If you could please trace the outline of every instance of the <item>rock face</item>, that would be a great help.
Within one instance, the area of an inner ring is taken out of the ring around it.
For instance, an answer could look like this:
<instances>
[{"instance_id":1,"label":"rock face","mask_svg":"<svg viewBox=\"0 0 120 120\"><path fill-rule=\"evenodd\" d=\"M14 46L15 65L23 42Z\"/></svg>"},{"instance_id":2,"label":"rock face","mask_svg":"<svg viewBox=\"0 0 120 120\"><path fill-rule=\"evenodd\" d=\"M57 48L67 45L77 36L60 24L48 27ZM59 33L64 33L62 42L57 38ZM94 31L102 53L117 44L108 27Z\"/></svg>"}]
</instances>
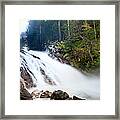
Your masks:
<instances>
[{"instance_id":1,"label":"rock face","mask_svg":"<svg viewBox=\"0 0 120 120\"><path fill-rule=\"evenodd\" d=\"M40 66L40 71L44 78L45 83L49 84L50 85L56 85L56 83L52 80L51 79Z\"/></svg>"},{"instance_id":2,"label":"rock face","mask_svg":"<svg viewBox=\"0 0 120 120\"><path fill-rule=\"evenodd\" d=\"M35 87L34 86L33 81L30 75L25 68L21 67L20 70L21 75L20 75L24 80L26 87L27 88ZM30 72L32 71L29 71L29 68L28 71Z\"/></svg>"},{"instance_id":3,"label":"rock face","mask_svg":"<svg viewBox=\"0 0 120 120\"><path fill-rule=\"evenodd\" d=\"M32 100L32 96L27 90L25 86L25 82L24 84L23 79L21 79L20 82L20 100Z\"/></svg>"},{"instance_id":4,"label":"rock face","mask_svg":"<svg viewBox=\"0 0 120 120\"><path fill-rule=\"evenodd\" d=\"M53 100L51 99L58 100L64 100L69 98L69 95L65 92L64 92L61 90L56 90L58 91L54 91L51 96L50 99Z\"/></svg>"}]
</instances>

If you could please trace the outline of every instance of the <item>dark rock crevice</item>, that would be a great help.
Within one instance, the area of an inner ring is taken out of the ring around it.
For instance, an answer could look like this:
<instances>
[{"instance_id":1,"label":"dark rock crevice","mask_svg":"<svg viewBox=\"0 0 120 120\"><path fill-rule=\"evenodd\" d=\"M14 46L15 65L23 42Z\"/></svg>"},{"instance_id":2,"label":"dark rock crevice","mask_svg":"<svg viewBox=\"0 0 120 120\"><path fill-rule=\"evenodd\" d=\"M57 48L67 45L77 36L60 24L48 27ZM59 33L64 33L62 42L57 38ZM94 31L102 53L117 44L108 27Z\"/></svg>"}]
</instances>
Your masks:
<instances>
[{"instance_id":1,"label":"dark rock crevice","mask_svg":"<svg viewBox=\"0 0 120 120\"><path fill-rule=\"evenodd\" d=\"M33 81L30 75L27 71L26 68L20 67L20 75L21 77L24 81L27 89L32 88L30 87L34 87Z\"/></svg>"},{"instance_id":2,"label":"dark rock crevice","mask_svg":"<svg viewBox=\"0 0 120 120\"><path fill-rule=\"evenodd\" d=\"M23 79L21 79L20 82L20 100L33 100L32 96L28 91L25 84Z\"/></svg>"},{"instance_id":3,"label":"dark rock crevice","mask_svg":"<svg viewBox=\"0 0 120 120\"><path fill-rule=\"evenodd\" d=\"M44 70L40 67L40 71L41 73L44 78L45 83L49 84L50 85L56 85L56 83L46 74Z\"/></svg>"}]
</instances>

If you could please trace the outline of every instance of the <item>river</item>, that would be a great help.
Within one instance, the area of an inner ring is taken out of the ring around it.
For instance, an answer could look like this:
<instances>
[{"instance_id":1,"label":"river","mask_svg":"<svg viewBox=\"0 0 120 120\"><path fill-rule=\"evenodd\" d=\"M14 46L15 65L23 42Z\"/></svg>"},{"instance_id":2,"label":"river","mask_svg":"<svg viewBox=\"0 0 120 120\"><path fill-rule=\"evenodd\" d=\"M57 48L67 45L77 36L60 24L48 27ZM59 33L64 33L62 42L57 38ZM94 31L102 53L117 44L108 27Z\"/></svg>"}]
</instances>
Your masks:
<instances>
[{"instance_id":1,"label":"river","mask_svg":"<svg viewBox=\"0 0 120 120\"><path fill-rule=\"evenodd\" d=\"M33 81L36 85L36 87L35 88L31 88L30 91L33 91L33 89L43 90L47 90L51 91L58 90L58 89L63 90L70 94L72 96L74 95L85 98L89 100L96 100L100 99L100 79L99 75L95 75L91 74L90 75L86 75L81 72L73 67L64 63L62 63L56 60L49 57L47 52L34 51L30 50L24 49L24 53L20 52L20 60L22 64L20 65L24 65L33 73L30 73L31 76Z\"/></svg>"}]
</instances>

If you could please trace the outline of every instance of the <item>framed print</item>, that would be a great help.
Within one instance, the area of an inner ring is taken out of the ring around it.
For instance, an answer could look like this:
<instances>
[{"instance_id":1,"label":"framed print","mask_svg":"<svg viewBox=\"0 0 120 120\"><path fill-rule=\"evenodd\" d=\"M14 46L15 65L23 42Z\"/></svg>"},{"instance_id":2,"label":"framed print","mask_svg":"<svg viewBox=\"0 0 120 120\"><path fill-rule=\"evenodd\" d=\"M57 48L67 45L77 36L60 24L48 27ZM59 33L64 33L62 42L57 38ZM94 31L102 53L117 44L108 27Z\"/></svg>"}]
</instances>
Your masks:
<instances>
[{"instance_id":1,"label":"framed print","mask_svg":"<svg viewBox=\"0 0 120 120\"><path fill-rule=\"evenodd\" d=\"M119 112L119 95L118 91L119 85L118 69L119 45L119 1L52 1L15 1L17 2L9 1L4 1L2 4L2 12L1 17L2 21L1 28L2 41L1 52L2 50L1 60L2 64L1 69L2 70L1 75L1 118L23 119L27 119L32 118L32 119L69 118L85 118L89 119L106 118L118 118Z\"/></svg>"}]
</instances>

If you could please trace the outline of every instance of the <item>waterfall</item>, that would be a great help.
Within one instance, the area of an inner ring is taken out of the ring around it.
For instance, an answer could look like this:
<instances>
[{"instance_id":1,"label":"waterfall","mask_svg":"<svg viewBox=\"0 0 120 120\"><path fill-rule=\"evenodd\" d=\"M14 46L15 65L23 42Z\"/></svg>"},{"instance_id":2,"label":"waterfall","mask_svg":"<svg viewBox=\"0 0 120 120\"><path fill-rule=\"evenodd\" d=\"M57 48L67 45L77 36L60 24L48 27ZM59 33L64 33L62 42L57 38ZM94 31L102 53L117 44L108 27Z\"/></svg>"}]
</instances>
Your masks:
<instances>
[{"instance_id":1,"label":"waterfall","mask_svg":"<svg viewBox=\"0 0 120 120\"><path fill-rule=\"evenodd\" d=\"M100 80L99 76L91 75L86 75L74 68L69 65L65 64L66 63L61 63L58 61L49 57L47 52L34 51L25 49L23 49L21 53L20 51L20 58L21 66L19 67L24 67L30 75L32 78L34 84L36 84L36 87L33 87L28 90L31 91L34 89L43 90L48 90L52 91L60 89L65 91L71 95L75 95L86 98L87 99L99 99L100 97Z\"/></svg>"}]
</instances>

